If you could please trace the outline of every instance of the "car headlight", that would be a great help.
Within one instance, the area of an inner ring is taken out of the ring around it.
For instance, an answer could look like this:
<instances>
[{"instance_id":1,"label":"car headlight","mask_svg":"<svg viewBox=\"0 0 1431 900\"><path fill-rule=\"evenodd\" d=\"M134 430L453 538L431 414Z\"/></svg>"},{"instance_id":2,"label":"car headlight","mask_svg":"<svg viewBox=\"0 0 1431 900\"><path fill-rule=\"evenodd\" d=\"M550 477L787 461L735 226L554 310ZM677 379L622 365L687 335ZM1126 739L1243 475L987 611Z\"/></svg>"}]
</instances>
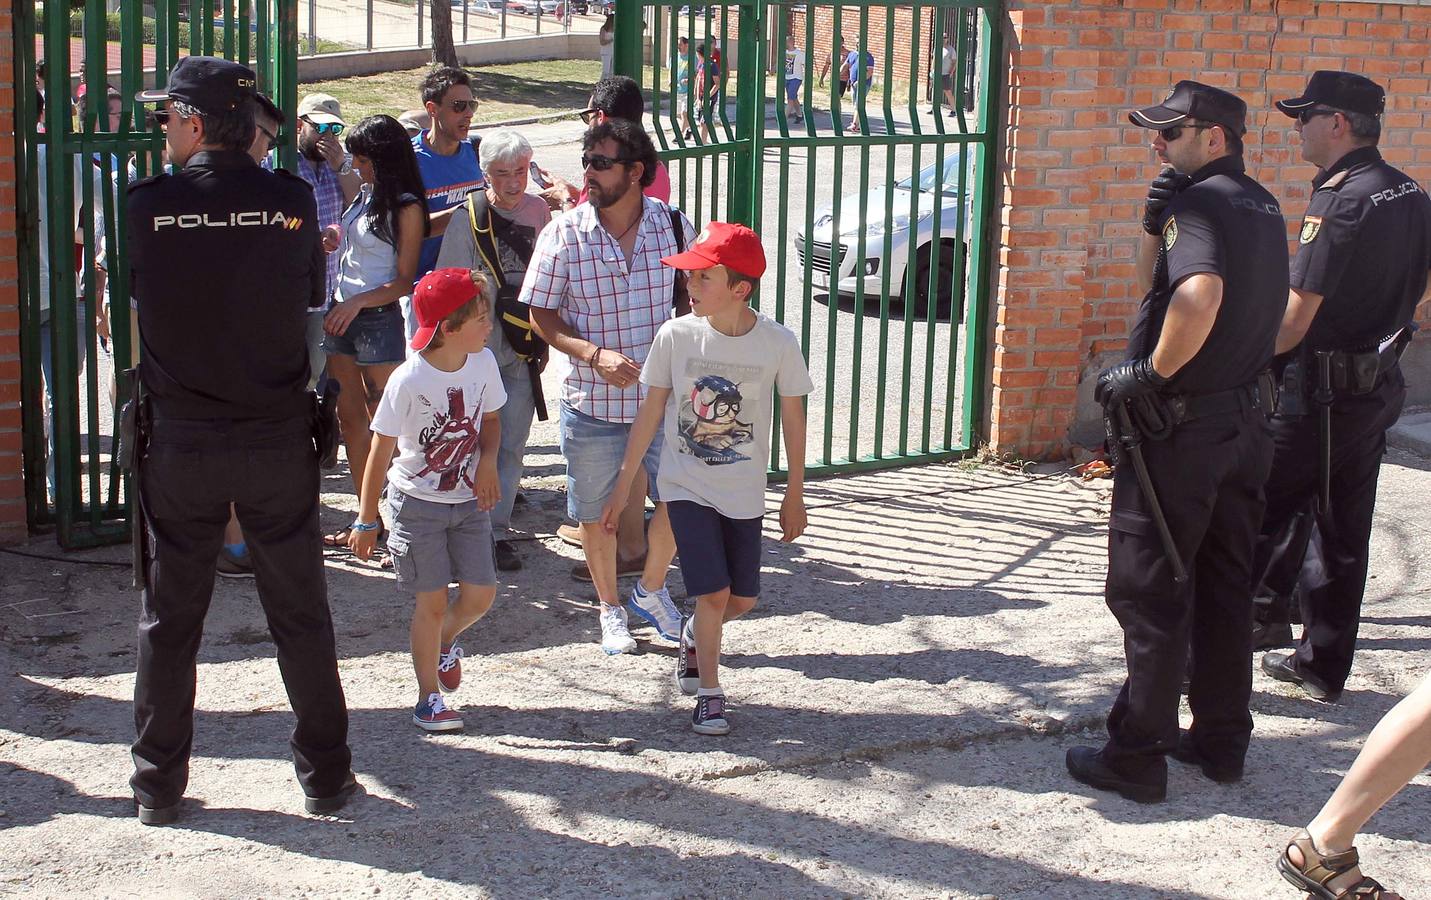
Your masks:
<instances>
[{"instance_id":1,"label":"car headlight","mask_svg":"<svg viewBox=\"0 0 1431 900\"><path fill-rule=\"evenodd\" d=\"M909 230L911 221L910 216L903 214L898 214L888 220L871 223L865 231L869 236L883 236L886 232L897 233ZM844 234L857 236L859 232L857 228Z\"/></svg>"}]
</instances>

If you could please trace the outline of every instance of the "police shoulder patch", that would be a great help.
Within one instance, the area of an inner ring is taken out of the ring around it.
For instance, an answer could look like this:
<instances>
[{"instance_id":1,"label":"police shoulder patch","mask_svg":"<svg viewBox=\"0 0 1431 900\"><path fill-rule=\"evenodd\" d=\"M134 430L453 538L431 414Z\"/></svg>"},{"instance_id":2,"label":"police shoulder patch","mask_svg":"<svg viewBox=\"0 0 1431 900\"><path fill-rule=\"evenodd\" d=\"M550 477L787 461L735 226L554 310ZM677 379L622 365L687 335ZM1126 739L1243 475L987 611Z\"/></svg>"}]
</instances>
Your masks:
<instances>
[{"instance_id":1,"label":"police shoulder patch","mask_svg":"<svg viewBox=\"0 0 1431 900\"><path fill-rule=\"evenodd\" d=\"M1304 245L1312 242L1318 236L1322 223L1322 217L1318 216L1305 216L1299 238L1300 243Z\"/></svg>"},{"instance_id":2,"label":"police shoulder patch","mask_svg":"<svg viewBox=\"0 0 1431 900\"><path fill-rule=\"evenodd\" d=\"M1165 250L1170 250L1176 242L1178 238L1179 232L1175 216L1170 216L1168 220L1165 224L1162 231L1162 240Z\"/></svg>"}]
</instances>

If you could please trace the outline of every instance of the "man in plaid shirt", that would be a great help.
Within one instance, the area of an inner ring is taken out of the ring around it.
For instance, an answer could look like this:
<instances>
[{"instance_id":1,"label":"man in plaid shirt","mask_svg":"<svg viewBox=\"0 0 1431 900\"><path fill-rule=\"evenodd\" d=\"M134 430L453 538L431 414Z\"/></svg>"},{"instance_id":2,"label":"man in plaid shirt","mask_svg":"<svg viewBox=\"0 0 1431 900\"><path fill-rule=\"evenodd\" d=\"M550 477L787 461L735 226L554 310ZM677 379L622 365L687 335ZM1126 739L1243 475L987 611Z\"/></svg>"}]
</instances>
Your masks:
<instances>
[{"instance_id":1,"label":"man in plaid shirt","mask_svg":"<svg viewBox=\"0 0 1431 900\"><path fill-rule=\"evenodd\" d=\"M532 326L552 347L570 358L559 402L561 449L567 461L568 513L579 525L585 558L601 603L602 650L611 655L633 651L636 646L627 629L627 612L617 591L616 537L603 531L598 521L618 478L628 434L645 391L638 377L658 328L672 315L676 273L660 260L679 251L670 207L641 193L656 175L655 145L637 123L611 118L591 128L584 137L583 171L589 202L556 219L541 233L519 298L530 305ZM656 511L650 525L645 569L631 596L630 610L656 627L662 638L677 641L682 620L665 586L665 576L676 551L665 509L655 490L661 441L658 436L644 458ZM679 212L675 217L685 232L680 244L687 247L696 237L690 223Z\"/></svg>"}]
</instances>

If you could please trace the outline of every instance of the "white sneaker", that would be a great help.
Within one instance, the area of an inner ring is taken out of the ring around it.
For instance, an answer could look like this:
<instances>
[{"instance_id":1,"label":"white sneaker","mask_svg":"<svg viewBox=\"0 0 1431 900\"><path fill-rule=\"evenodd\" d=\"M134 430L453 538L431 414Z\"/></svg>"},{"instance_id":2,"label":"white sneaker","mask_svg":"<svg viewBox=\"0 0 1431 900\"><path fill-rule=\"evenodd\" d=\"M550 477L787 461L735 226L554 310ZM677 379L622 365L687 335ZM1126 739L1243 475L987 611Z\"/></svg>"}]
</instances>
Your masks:
<instances>
[{"instance_id":1,"label":"white sneaker","mask_svg":"<svg viewBox=\"0 0 1431 900\"><path fill-rule=\"evenodd\" d=\"M669 641L678 641L682 622L680 613L672 601L668 589L664 586L655 591L645 592L638 582L631 595L629 603L632 612L656 628L661 637Z\"/></svg>"},{"instance_id":2,"label":"white sneaker","mask_svg":"<svg viewBox=\"0 0 1431 900\"><path fill-rule=\"evenodd\" d=\"M602 635L601 648L607 655L617 655L634 651L638 644L630 635L627 624L627 614L625 608L602 603L600 618Z\"/></svg>"}]
</instances>

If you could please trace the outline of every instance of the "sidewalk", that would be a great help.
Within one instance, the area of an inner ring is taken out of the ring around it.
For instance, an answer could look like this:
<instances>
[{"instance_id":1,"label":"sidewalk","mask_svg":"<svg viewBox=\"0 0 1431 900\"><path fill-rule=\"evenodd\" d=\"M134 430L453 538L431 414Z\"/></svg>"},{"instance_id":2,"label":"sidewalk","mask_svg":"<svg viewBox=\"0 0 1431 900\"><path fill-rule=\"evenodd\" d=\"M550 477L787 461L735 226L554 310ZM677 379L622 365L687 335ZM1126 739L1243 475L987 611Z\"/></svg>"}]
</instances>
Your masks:
<instances>
[{"instance_id":1,"label":"sidewalk","mask_svg":"<svg viewBox=\"0 0 1431 900\"><path fill-rule=\"evenodd\" d=\"M539 535L521 546L527 568L502 584L493 613L471 631L459 695L469 726L462 736L424 737L408 721L414 691L406 650L409 603L379 569L335 556L328 571L358 774L370 794L336 821L305 818L287 752L291 722L251 582L219 582L201 655L194 771L183 828L146 830L133 821L128 792L135 602L125 571L5 557L0 573L0 657L8 702L0 728L0 891L43 897L64 894L511 896L832 896L1296 898L1271 867L1278 847L1325 800L1373 723L1426 672L1431 659L1430 576L1416 558L1431 539L1431 461L1393 450L1384 468L1361 654L1341 705L1320 706L1257 674L1256 731L1245 784L1224 788L1174 763L1167 804L1143 807L1074 784L1062 770L1066 747L1096 739L1123 671L1120 633L1101 601L1108 481L1038 480L987 468L932 466L810 483L811 531L793 546L768 540L762 606L729 629L726 674L735 731L721 739L689 731L690 702L672 686L673 648L645 630L640 654L609 659L598 651L593 592L565 575L577 553L549 536L563 505L553 448L539 447L515 525ZM1366 871L1413 898L1431 891L1425 842L1431 815L1424 776L1376 819L1361 844ZM325 504L351 504L345 475L325 478Z\"/></svg>"}]
</instances>

